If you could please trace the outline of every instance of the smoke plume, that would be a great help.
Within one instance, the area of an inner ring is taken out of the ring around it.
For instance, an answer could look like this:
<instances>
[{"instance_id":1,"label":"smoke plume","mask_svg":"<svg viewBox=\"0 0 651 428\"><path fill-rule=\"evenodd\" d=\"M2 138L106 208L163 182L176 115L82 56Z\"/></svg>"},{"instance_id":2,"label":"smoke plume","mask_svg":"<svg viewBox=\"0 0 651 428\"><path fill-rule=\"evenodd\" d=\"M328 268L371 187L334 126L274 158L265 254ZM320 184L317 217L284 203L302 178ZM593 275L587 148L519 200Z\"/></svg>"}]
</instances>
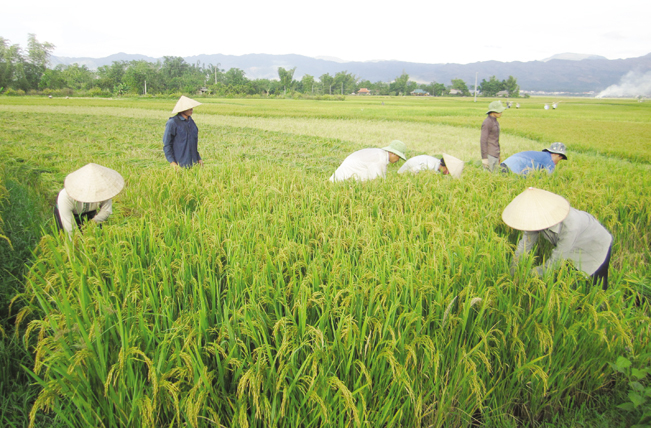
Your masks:
<instances>
[{"instance_id":1,"label":"smoke plume","mask_svg":"<svg viewBox=\"0 0 651 428\"><path fill-rule=\"evenodd\" d=\"M637 71L630 71L623 77L618 84L612 85L597 95L597 98L608 97L647 97L651 96L651 70L644 73Z\"/></svg>"}]
</instances>

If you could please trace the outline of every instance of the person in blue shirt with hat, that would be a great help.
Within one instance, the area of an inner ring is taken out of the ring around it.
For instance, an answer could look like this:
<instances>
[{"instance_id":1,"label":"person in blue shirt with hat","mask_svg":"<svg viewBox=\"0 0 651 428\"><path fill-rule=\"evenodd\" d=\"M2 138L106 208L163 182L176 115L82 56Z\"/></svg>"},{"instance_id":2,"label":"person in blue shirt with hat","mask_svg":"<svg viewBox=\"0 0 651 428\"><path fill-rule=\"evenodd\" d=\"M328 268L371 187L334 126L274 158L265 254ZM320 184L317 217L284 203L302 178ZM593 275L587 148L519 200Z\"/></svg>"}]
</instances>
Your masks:
<instances>
[{"instance_id":1,"label":"person in blue shirt with hat","mask_svg":"<svg viewBox=\"0 0 651 428\"><path fill-rule=\"evenodd\" d=\"M562 160L567 160L566 149L565 145L560 142L555 142L550 145L550 147L541 151L527 151L514 154L500 164L501 170L504 173L512 172L519 175L526 176L530 171L545 170L550 174L553 172L557 164Z\"/></svg>"},{"instance_id":2,"label":"person in blue shirt with hat","mask_svg":"<svg viewBox=\"0 0 651 428\"><path fill-rule=\"evenodd\" d=\"M203 161L198 151L198 128L192 118L193 108L202 104L187 97L181 96L174 108L172 113L174 116L170 117L166 124L163 139L164 144L163 148L165 156L170 165L177 169L182 168L189 168L196 164L203 166Z\"/></svg>"}]
</instances>

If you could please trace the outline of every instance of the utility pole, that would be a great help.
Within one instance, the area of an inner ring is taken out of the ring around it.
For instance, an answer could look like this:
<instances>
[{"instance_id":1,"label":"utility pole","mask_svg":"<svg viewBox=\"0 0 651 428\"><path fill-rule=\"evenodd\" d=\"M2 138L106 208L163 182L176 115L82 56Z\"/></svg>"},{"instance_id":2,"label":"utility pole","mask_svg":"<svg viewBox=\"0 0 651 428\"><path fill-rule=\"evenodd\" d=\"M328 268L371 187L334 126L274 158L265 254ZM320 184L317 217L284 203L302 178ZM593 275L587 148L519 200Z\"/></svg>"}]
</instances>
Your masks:
<instances>
[{"instance_id":1,"label":"utility pole","mask_svg":"<svg viewBox=\"0 0 651 428\"><path fill-rule=\"evenodd\" d=\"M475 87L474 102L477 102L477 84L478 72L476 72Z\"/></svg>"},{"instance_id":2,"label":"utility pole","mask_svg":"<svg viewBox=\"0 0 651 428\"><path fill-rule=\"evenodd\" d=\"M144 95L148 94L147 93L147 88L146 79L144 82Z\"/></svg>"}]
</instances>

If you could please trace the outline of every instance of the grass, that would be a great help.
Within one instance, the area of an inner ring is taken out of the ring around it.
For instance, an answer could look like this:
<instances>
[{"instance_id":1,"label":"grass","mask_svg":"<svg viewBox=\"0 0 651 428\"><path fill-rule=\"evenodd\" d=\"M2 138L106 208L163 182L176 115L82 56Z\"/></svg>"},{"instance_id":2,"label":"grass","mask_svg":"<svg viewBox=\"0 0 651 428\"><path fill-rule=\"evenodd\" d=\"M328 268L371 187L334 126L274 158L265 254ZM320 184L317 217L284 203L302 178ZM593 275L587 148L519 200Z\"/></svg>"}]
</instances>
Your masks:
<instances>
[{"instance_id":1,"label":"grass","mask_svg":"<svg viewBox=\"0 0 651 428\"><path fill-rule=\"evenodd\" d=\"M34 360L30 366L40 394L31 411L35 427L50 409L51 422L67 426L449 426L525 424L535 426L557 423L559 411L577 416L579 421L599 419L592 411L614 400L620 388L607 363L626 352L637 354L649 347L648 306L635 306L636 278L649 278L649 196L640 191L650 185L649 164L595 154L568 143L573 155L551 176L488 176L471 162L478 153L478 131L407 118L408 103L384 104L395 120L354 118L350 103L232 101L233 117L206 106L207 113L196 113L205 167L175 174L163 159L160 141L168 102L73 100L88 104L74 108L49 106L48 100L8 106L3 98L0 156L11 171L28 164L42 202L52 202L66 174L92 160L122 172L128 185L115 201L113 217L102 229L90 227L72 241L47 233L41 240L20 296L20 330ZM512 278L507 272L517 235L500 221L501 209L528 185L560 193L574 205L595 215L615 235L610 289L606 292L590 287L569 266L544 279L527 277L527 270L542 254L533 255ZM326 180L348 152L379 143L400 135L412 152L464 154L469 161L461 181L433 174L401 176L392 165L387 180L333 185ZM503 126L505 151L537 147L542 142L508 135ZM434 109L462 112L476 107L464 101L442 100ZM239 116L239 108L257 110L249 117ZM595 145L606 151L607 133ZM346 120L329 117L337 107ZM592 120L599 120L601 106L595 105Z\"/></svg>"}]
</instances>

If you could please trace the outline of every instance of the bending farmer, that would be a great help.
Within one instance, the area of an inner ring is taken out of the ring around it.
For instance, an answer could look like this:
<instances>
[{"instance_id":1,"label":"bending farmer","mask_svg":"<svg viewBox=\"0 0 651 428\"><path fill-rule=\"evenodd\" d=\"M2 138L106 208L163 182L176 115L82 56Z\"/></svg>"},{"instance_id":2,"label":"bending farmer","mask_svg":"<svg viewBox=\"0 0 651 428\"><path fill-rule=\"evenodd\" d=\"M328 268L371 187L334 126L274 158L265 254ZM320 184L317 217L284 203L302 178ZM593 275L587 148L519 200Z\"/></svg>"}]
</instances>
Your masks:
<instances>
[{"instance_id":1,"label":"bending farmer","mask_svg":"<svg viewBox=\"0 0 651 428\"><path fill-rule=\"evenodd\" d=\"M608 274L613 238L611 234L591 215L586 212L571 208L569 202L561 196L543 190L530 187L514 199L503 211L502 218L507 225L515 229L524 231L524 235L517 247L515 254L515 263L523 255L531 250L541 235L555 246L551 255L543 265L536 268L535 273L542 275L546 270L556 268L564 260L571 260L576 268L591 276L595 285L600 281L605 291L608 285Z\"/></svg>"},{"instance_id":2,"label":"bending farmer","mask_svg":"<svg viewBox=\"0 0 651 428\"><path fill-rule=\"evenodd\" d=\"M69 174L64 181L64 188L59 192L54 212L55 220L58 230L65 230L68 235L72 235L73 227L73 220L78 227L87 221L93 221L99 223L106 221L112 213L112 198L118 194L124 186L124 181L121 175L116 171L90 162L85 166Z\"/></svg>"},{"instance_id":3,"label":"bending farmer","mask_svg":"<svg viewBox=\"0 0 651 428\"><path fill-rule=\"evenodd\" d=\"M540 151L527 151L514 154L501 163L501 171L505 173L512 172L516 174L525 176L532 171L545 169L550 174L554 171L557 164L562 160L567 160L565 144L559 142L551 143L550 148Z\"/></svg>"},{"instance_id":4,"label":"bending farmer","mask_svg":"<svg viewBox=\"0 0 651 428\"><path fill-rule=\"evenodd\" d=\"M464 166L464 162L450 155L443 154L441 159L427 155L421 155L413 157L406 161L403 166L399 169L398 173L403 173L410 172L416 174L422 171L429 170L446 175L450 175L454 178L459 178L462 172Z\"/></svg>"},{"instance_id":5,"label":"bending farmer","mask_svg":"<svg viewBox=\"0 0 651 428\"><path fill-rule=\"evenodd\" d=\"M388 147L380 148L368 148L357 151L349 155L331 177L329 180L334 182L347 180L351 178L361 181L371 180L380 177L385 178L388 164L397 162L400 159L406 160L405 154L406 150L405 144L398 140L393 140Z\"/></svg>"}]
</instances>

